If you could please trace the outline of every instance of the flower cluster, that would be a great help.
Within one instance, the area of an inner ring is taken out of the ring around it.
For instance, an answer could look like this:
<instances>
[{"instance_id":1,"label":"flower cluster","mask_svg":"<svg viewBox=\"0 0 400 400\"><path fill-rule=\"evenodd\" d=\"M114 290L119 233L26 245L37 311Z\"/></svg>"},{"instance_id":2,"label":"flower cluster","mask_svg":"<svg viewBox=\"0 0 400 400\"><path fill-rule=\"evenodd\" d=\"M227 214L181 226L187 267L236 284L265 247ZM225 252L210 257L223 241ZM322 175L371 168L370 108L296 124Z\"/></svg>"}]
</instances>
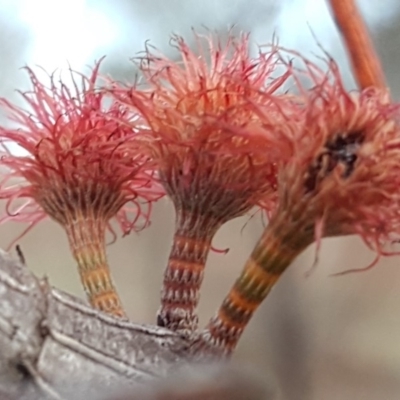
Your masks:
<instances>
[{"instance_id":1,"label":"flower cluster","mask_svg":"<svg viewBox=\"0 0 400 400\"><path fill-rule=\"evenodd\" d=\"M400 236L400 156L399 105L390 102L387 91L372 87L352 92L346 91L336 63L328 58L326 71L294 51L289 52L274 45L251 57L248 35L229 37L224 45L211 37L194 36L195 51L178 35L171 39L180 56L178 63L149 47L139 61L142 83L123 85L112 81L108 88L97 89L98 62L89 78L72 72L73 90L51 76L48 88L28 69L34 91L21 94L32 110L26 111L2 99L0 105L19 128L0 128L1 163L0 198L5 199L7 212L2 220L27 221L31 227L48 215L64 227L86 291L92 306L121 317L124 313L112 281L105 253L105 233L115 219L125 234L148 224L152 203L167 194L175 206L176 224L172 247L164 277L158 324L184 335L197 334L193 349L211 347L225 354L232 352L254 312L295 257L314 241L320 242L323 237L357 234L380 256L395 252L388 249ZM267 213L269 222L240 275L215 316L199 335L196 311L207 258L214 235L224 223L245 213L257 206ZM17 144L25 153L21 156L12 154L9 144ZM287 54L296 61L286 62Z\"/></svg>"}]
</instances>

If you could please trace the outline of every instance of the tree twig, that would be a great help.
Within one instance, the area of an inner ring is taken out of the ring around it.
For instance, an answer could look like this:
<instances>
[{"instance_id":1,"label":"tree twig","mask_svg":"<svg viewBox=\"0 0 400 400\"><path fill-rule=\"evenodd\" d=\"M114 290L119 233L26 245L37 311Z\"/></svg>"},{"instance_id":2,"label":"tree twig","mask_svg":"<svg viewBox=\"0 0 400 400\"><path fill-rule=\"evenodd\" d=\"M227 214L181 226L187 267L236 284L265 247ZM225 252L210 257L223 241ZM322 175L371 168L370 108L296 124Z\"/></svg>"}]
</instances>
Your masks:
<instances>
[{"instance_id":1,"label":"tree twig","mask_svg":"<svg viewBox=\"0 0 400 400\"><path fill-rule=\"evenodd\" d=\"M345 42L350 59L352 64L353 72L360 88L374 87L384 89L388 88L387 87L382 67L365 23L356 5L356 0L328 0L332 10L336 24L342 35Z\"/></svg>"}]
</instances>

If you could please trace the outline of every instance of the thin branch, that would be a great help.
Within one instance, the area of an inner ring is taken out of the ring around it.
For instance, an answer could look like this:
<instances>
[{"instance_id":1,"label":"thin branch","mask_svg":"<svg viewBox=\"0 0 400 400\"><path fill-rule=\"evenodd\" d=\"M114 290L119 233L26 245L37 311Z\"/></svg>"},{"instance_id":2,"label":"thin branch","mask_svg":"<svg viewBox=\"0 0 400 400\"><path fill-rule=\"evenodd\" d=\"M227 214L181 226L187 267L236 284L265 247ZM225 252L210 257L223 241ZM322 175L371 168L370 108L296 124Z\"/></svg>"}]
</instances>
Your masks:
<instances>
[{"instance_id":1,"label":"thin branch","mask_svg":"<svg viewBox=\"0 0 400 400\"><path fill-rule=\"evenodd\" d=\"M356 0L328 0L332 10L336 24L342 35L352 64L353 72L360 88L362 89L370 87L374 87L383 89L387 88L386 82L382 67L365 23L356 5Z\"/></svg>"}]
</instances>

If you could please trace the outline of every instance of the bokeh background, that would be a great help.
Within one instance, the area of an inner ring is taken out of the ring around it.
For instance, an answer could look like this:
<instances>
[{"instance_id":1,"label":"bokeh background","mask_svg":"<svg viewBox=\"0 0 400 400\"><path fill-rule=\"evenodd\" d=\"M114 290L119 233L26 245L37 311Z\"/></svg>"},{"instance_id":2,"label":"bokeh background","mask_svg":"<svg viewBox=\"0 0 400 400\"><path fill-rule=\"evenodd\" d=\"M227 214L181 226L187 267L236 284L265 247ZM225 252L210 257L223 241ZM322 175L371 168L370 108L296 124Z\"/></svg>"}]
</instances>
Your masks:
<instances>
[{"instance_id":1,"label":"bokeh background","mask_svg":"<svg viewBox=\"0 0 400 400\"><path fill-rule=\"evenodd\" d=\"M367 266L374 257L357 238L324 240L317 267L308 275L316 254L313 246L299 258L278 283L249 326L235 356L235 362L255 366L268 383L279 388L281 400L322 400L375 399L396 400L400 399L400 258L384 259L371 271L333 278L330 274L346 269ZM101 71L123 81L133 79L135 72L129 59L142 50L146 39L172 57L176 55L169 45L169 36L173 31L192 41L191 27L201 31L203 26L226 35L226 30L233 25L235 31L250 31L255 45L269 43L274 33L283 46L300 50L308 56L319 52L316 40L337 60L349 89L355 86L341 41L330 18L328 7L324 0L131 0L0 0L0 95L19 102L15 89L28 89L26 74L19 67L39 65L49 71L70 65L76 70L87 72L93 61L107 54ZM174 212L170 202L164 199L155 206L151 228L119 240L108 248L110 263L122 298L132 320L153 324L158 304L163 271L168 255L173 230ZM201 321L204 325L215 311L239 272L262 230L261 219L256 215L235 220L223 227L215 238L214 247L230 249L228 255L210 254L200 307ZM19 241L30 268L40 276L47 275L54 286L83 297L74 262L69 252L65 234L59 226L47 220ZM394 99L400 96L400 2L396 0L359 0L360 7L367 21L383 63ZM0 225L0 247L4 248L24 227L11 223Z\"/></svg>"}]
</instances>

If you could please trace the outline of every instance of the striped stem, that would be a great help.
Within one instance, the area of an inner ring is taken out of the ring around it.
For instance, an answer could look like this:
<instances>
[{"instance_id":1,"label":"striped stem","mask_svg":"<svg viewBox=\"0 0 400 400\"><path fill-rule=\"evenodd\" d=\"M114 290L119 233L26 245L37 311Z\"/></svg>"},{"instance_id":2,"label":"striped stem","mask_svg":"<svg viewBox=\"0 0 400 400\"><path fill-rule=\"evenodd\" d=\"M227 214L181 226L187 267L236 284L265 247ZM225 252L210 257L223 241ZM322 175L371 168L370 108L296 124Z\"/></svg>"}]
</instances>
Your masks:
<instances>
[{"instance_id":1,"label":"striped stem","mask_svg":"<svg viewBox=\"0 0 400 400\"><path fill-rule=\"evenodd\" d=\"M106 225L104 221L98 218L88 217L81 215L70 220L64 225L69 241L71 250L74 257L77 262L81 281L90 303L93 307L109 314L121 317L125 316L120 300L112 281L106 255L105 246L105 237Z\"/></svg>"},{"instance_id":2,"label":"striped stem","mask_svg":"<svg viewBox=\"0 0 400 400\"><path fill-rule=\"evenodd\" d=\"M344 39L347 49L348 54L351 60L354 75L361 89L372 87L384 89L387 87L381 63L377 54L365 23L357 7L355 0L329 0L330 5L334 16L335 21Z\"/></svg>"},{"instance_id":3,"label":"striped stem","mask_svg":"<svg viewBox=\"0 0 400 400\"><path fill-rule=\"evenodd\" d=\"M157 324L184 335L188 335L196 330L198 325L198 317L196 311L199 299L200 289L203 280L204 270L212 239L220 225L220 223L211 218L183 210L177 210L176 217L176 227L167 267L164 274L163 288L161 294L161 306L157 316Z\"/></svg>"},{"instance_id":4,"label":"striped stem","mask_svg":"<svg viewBox=\"0 0 400 400\"><path fill-rule=\"evenodd\" d=\"M302 235L298 229L291 229L292 233L287 232L287 224L279 219L280 225L272 223L267 227L248 260L242 272L222 304L217 314L209 323L200 340L205 346L214 348L226 355L230 354L235 348L241 335L255 311L290 264L313 240L313 235Z\"/></svg>"}]
</instances>

